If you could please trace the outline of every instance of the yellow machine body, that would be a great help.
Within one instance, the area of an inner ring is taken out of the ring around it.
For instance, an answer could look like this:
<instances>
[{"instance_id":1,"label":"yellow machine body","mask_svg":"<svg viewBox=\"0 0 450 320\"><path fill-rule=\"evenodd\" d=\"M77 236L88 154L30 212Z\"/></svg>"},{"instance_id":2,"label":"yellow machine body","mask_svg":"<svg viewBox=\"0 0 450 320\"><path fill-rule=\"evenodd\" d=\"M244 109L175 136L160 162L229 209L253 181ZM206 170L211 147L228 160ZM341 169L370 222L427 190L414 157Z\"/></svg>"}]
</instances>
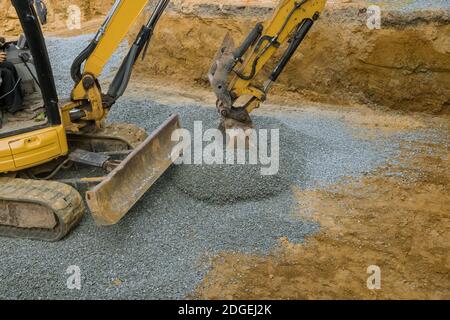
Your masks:
<instances>
[{"instance_id":1,"label":"yellow machine body","mask_svg":"<svg viewBox=\"0 0 450 320\"><path fill-rule=\"evenodd\" d=\"M68 151L68 146L66 134L62 124L57 126L52 126L21 134L10 137L0 139L0 173L16 172L46 163L59 157L67 155Z\"/></svg>"},{"instance_id":2,"label":"yellow machine body","mask_svg":"<svg viewBox=\"0 0 450 320\"><path fill-rule=\"evenodd\" d=\"M62 125L48 127L29 132L18 134L14 136L0 139L0 173L14 172L30 168L50 161L68 154L68 145L65 131L78 131L79 126L73 124L70 120L69 111L80 105L80 101L89 101L90 109L85 120L101 121L107 116L102 107L101 93L98 87L94 86L86 91L81 81L74 89L72 95L72 102L61 108ZM122 1L116 9L95 50L86 62L84 69L84 74L97 78L116 49L147 4L148 0L134 0L132 1Z\"/></svg>"}]
</instances>

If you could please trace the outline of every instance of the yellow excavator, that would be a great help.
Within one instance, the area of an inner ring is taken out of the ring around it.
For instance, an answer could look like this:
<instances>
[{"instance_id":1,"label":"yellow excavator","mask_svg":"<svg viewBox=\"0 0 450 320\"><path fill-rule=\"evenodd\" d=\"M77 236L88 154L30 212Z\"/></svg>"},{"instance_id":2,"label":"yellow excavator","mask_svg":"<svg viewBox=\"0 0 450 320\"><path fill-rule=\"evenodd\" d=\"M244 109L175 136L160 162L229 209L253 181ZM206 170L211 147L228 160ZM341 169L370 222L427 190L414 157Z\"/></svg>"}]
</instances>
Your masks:
<instances>
[{"instance_id":1,"label":"yellow excavator","mask_svg":"<svg viewBox=\"0 0 450 320\"><path fill-rule=\"evenodd\" d=\"M171 140L172 133L180 127L179 116L174 114L154 132L148 136L144 130L131 125L119 124L105 125L105 119L110 109L126 90L136 59L144 55L158 21L168 5L168 0L158 1L148 21L141 29L110 85L107 93L102 92L99 80L101 72L144 9L148 4L148 0L117 0L90 44L76 57L70 71L75 84L70 99L58 100L54 78L40 22L45 20L41 10L37 11L33 0L11 0L23 28L23 36L17 41L5 44L8 61L14 64L18 72L24 97L24 110L5 121L0 131L0 236L14 237L53 241L63 238L81 219L86 208L80 192L86 191L86 202L97 224L104 226L117 223L168 168L175 158L171 153L174 144ZM44 3L39 0L40 10ZM94 177L86 173L95 172Z\"/></svg>"},{"instance_id":2,"label":"yellow excavator","mask_svg":"<svg viewBox=\"0 0 450 320\"><path fill-rule=\"evenodd\" d=\"M0 236L17 237L53 241L63 238L82 218L85 208L80 192L86 192L85 200L97 224L104 226L117 223L158 179L174 161L172 134L180 125L179 115L173 115L149 136L141 129L131 125L119 124L104 125L108 111L125 92L136 60L145 54L155 27L170 0L159 0L149 20L142 27L105 94L101 91L99 77L106 64L147 4L148 0L117 0L91 43L76 57L70 70L74 85L70 99L59 101L44 38L39 21L46 21L40 0L37 13L33 0L12 0L25 35L8 47L8 60L15 61L25 96L26 114L33 116L43 109L44 119L39 124L33 120L7 121L0 130ZM215 58L208 76L217 98L217 106L224 128L252 128L250 113L264 102L271 84L275 82L323 10L326 0L281 0L269 22L257 24L239 48L235 48L232 38L227 35ZM287 48L265 82L258 85L258 76L277 51L287 44ZM86 168L93 168L98 175L92 176L86 174Z\"/></svg>"},{"instance_id":3,"label":"yellow excavator","mask_svg":"<svg viewBox=\"0 0 450 320\"><path fill-rule=\"evenodd\" d=\"M221 118L221 126L222 130L240 129L244 130L252 128L253 124L250 116L251 112L258 108L261 103L265 101L271 85L276 81L324 9L327 0L281 0L276 7L272 17L267 23L258 23L237 49L231 36L227 34L215 57L208 75L212 87L217 98L217 108ZM270 72L269 78L264 81L262 73L269 64L276 53L287 44L286 49Z\"/></svg>"}]
</instances>

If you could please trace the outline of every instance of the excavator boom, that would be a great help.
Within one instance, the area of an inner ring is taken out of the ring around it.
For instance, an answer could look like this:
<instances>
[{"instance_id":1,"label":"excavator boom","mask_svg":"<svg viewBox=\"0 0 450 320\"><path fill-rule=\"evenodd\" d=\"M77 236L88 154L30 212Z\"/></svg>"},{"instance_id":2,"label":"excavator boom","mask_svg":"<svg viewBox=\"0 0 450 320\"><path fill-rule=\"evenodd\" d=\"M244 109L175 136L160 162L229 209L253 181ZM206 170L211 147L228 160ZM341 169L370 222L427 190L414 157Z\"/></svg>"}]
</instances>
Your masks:
<instances>
[{"instance_id":1,"label":"excavator boom","mask_svg":"<svg viewBox=\"0 0 450 320\"><path fill-rule=\"evenodd\" d=\"M36 69L36 80L40 85L39 94L44 104L46 123L40 126L25 127L19 131L15 130L0 133L0 235L13 237L52 241L60 240L82 219L85 205L80 192L85 192L87 204L97 224L104 226L118 223L171 165L176 160L172 150L176 143L171 139L173 132L181 127L179 116L174 114L149 136L144 130L129 124L104 124L108 111L124 93L130 80L134 64L140 56L144 56L157 24L168 5L170 0L159 0L147 21L141 28L113 79L107 92L102 92L99 77L106 65L148 4L148 0L116 0L104 22L88 46L75 58L70 71L74 84L69 102L60 105L56 90L56 86L40 23L45 22L45 6L42 1L12 0L27 40L27 48ZM96 176L86 176L82 168L88 166ZM69 175L60 174L66 170L73 170Z\"/></svg>"},{"instance_id":2,"label":"excavator boom","mask_svg":"<svg viewBox=\"0 0 450 320\"><path fill-rule=\"evenodd\" d=\"M105 66L145 8L148 4L148 0L116 0L104 22L91 42L75 59L71 68L71 75L75 85L71 95L72 104L64 108L79 117L75 120L97 121L98 125L105 118L106 112L124 93L130 80L134 65L140 55L145 53L159 19L169 4L170 0L159 0L151 16L136 37L113 80L107 93L102 93L98 79ZM66 118L67 126L73 128L73 122ZM78 108L88 101L88 108ZM70 119L74 119L73 115Z\"/></svg>"}]
</instances>

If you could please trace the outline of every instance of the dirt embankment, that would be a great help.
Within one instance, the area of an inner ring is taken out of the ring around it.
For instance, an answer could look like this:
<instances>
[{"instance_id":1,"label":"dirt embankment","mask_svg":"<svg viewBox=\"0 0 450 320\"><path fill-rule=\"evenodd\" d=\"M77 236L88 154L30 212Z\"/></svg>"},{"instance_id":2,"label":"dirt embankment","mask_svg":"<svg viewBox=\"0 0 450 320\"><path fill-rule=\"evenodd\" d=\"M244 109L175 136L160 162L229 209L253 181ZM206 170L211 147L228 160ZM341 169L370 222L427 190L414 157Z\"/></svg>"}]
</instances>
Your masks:
<instances>
[{"instance_id":1,"label":"dirt embankment","mask_svg":"<svg viewBox=\"0 0 450 320\"><path fill-rule=\"evenodd\" d=\"M311 101L338 104L361 103L409 111L422 111L437 114L450 114L450 21L449 12L437 11L410 13L384 12L382 30L371 30L366 26L367 16L362 6L355 5L345 6L329 5L321 19L314 27L298 53L280 78L279 83L273 90L275 94L295 93L300 98ZM138 72L146 77L167 79L187 85L207 86L207 74L211 61L225 34L230 31L238 43L257 22L270 18L271 6L246 6L203 4L202 5L173 7L170 13L163 18L155 35L150 54L144 62L139 64Z\"/></svg>"}]
</instances>

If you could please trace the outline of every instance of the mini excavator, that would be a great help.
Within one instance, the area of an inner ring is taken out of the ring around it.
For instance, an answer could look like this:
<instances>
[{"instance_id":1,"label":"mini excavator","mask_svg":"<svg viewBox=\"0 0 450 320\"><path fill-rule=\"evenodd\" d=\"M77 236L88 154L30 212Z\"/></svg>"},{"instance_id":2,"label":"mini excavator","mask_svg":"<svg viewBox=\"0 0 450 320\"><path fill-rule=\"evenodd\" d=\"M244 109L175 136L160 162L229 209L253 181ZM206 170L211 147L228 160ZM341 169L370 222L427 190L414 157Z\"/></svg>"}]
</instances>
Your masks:
<instances>
[{"instance_id":1,"label":"mini excavator","mask_svg":"<svg viewBox=\"0 0 450 320\"><path fill-rule=\"evenodd\" d=\"M55 241L62 239L81 219L85 211L85 203L80 193L85 193L85 200L96 223L105 226L116 224L134 205L167 169L173 162L171 134L180 127L179 116L175 114L165 121L156 131L149 135L142 129L131 125L113 123L105 126L105 119L110 109L125 92L131 76L133 67L138 58L145 55L154 30L170 0L159 0L146 24L141 29L109 86L107 93L102 93L99 77L105 66L148 4L148 0L117 0L89 45L76 57L70 70L74 85L70 99L58 100L55 81L40 22L45 22L45 8L42 1L24 0L11 0L21 24L23 33L19 40L6 44L7 60L15 66L20 78L24 99L24 109L19 116L10 117L0 130L0 236ZM94 171L94 176L86 175Z\"/></svg>"}]
</instances>

